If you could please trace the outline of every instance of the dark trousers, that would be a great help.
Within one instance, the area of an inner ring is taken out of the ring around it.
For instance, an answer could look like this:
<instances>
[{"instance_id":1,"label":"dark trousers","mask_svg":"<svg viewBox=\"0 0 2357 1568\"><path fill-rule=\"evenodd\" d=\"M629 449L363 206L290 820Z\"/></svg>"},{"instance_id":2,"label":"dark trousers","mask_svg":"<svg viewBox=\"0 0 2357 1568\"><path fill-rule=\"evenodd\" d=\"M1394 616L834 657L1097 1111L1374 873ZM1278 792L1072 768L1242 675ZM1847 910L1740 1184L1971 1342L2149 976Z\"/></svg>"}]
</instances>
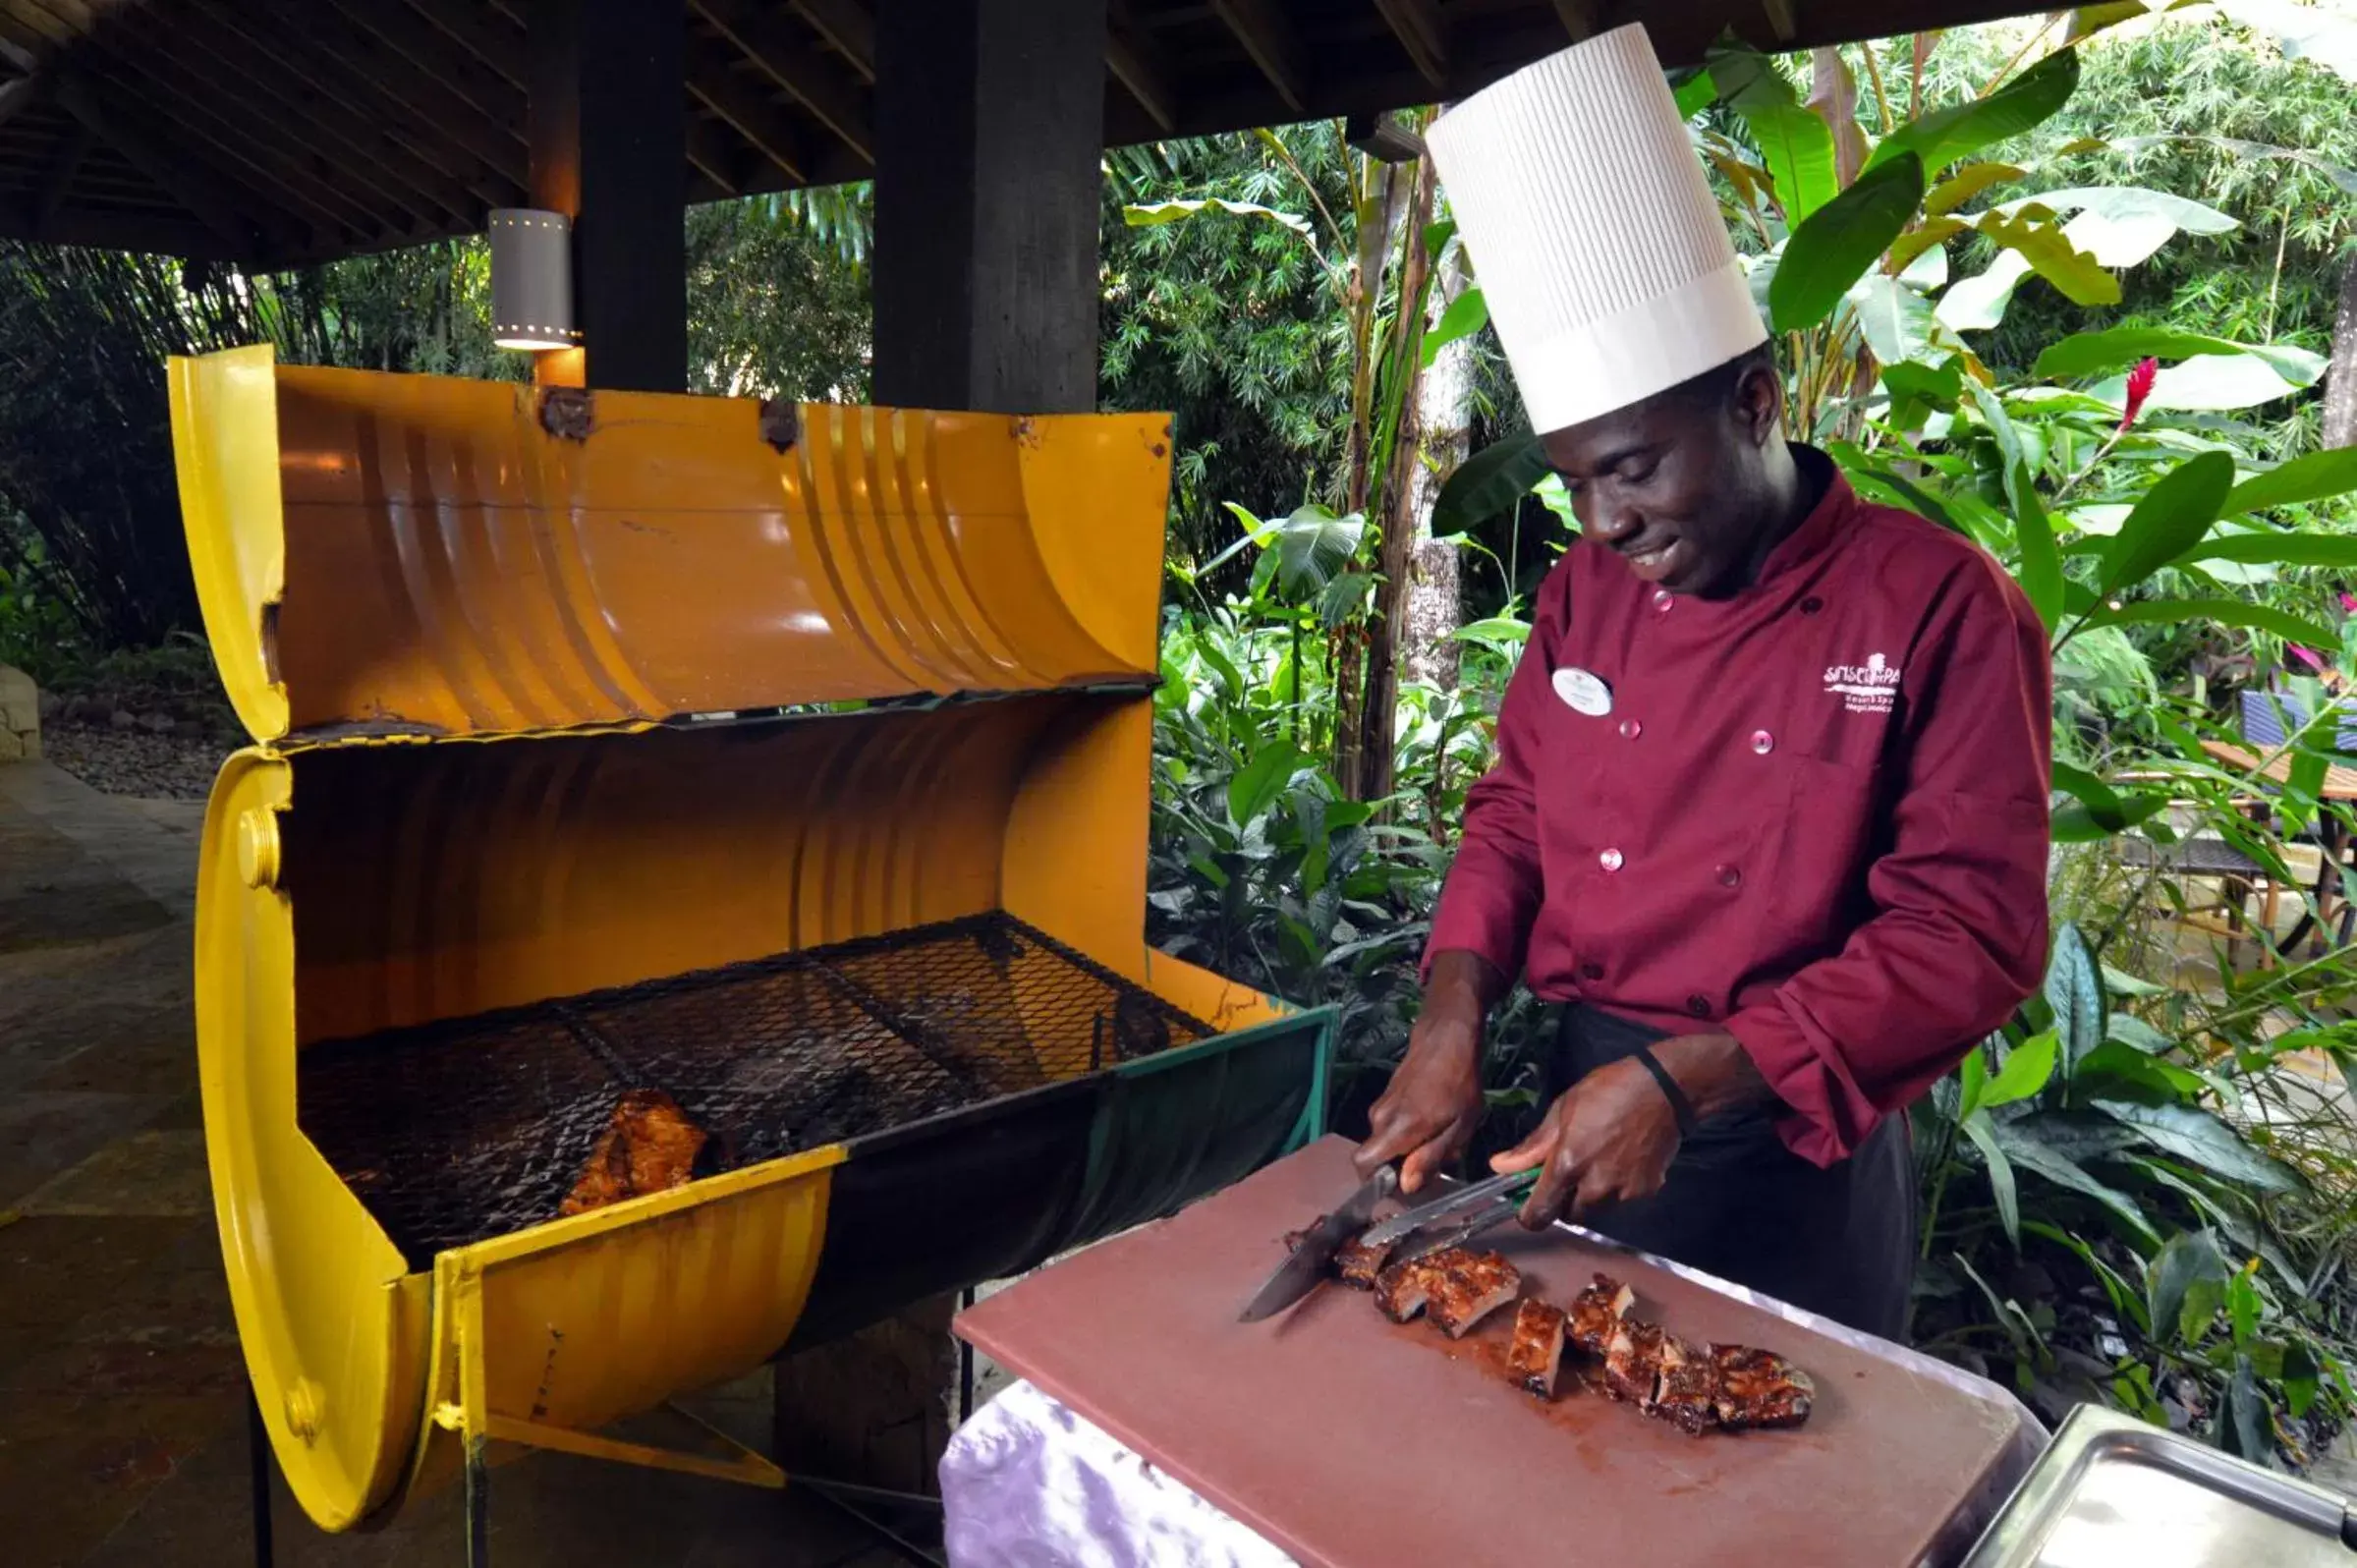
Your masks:
<instances>
[{"instance_id":1,"label":"dark trousers","mask_svg":"<svg viewBox=\"0 0 2357 1568\"><path fill-rule=\"evenodd\" d=\"M1771 1110L1749 1110L1705 1120L1679 1149L1659 1194L1593 1210L1580 1222L1623 1244L1680 1262L1869 1333L1896 1341L1904 1334L1917 1239L1916 1190L1905 1116L1885 1118L1850 1158L1824 1169L1791 1152L1774 1134ZM1549 1099L1590 1072L1666 1035L1576 1004L1566 1009L1548 1062L1546 1092Z\"/></svg>"}]
</instances>

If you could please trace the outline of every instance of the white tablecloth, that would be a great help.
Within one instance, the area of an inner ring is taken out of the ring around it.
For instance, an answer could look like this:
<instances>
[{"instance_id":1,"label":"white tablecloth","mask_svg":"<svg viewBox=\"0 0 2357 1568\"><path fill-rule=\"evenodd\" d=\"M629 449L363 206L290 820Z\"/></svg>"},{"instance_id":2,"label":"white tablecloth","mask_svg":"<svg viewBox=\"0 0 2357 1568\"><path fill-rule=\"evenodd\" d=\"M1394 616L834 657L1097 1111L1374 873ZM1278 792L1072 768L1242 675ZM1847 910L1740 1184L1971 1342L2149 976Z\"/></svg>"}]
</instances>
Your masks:
<instances>
[{"instance_id":1,"label":"white tablecloth","mask_svg":"<svg viewBox=\"0 0 2357 1568\"><path fill-rule=\"evenodd\" d=\"M1018 1380L958 1429L939 1468L949 1561L957 1568L1290 1568L1290 1557L1046 1393ZM1982 1397L2013 1405L2022 1420L2017 1439L1981 1487L1946 1523L1926 1562L1938 1565L1960 1559L2043 1450L2048 1436L2039 1421L2003 1388L1954 1367L1661 1259L1634 1254L1646 1261L1915 1372Z\"/></svg>"}]
</instances>

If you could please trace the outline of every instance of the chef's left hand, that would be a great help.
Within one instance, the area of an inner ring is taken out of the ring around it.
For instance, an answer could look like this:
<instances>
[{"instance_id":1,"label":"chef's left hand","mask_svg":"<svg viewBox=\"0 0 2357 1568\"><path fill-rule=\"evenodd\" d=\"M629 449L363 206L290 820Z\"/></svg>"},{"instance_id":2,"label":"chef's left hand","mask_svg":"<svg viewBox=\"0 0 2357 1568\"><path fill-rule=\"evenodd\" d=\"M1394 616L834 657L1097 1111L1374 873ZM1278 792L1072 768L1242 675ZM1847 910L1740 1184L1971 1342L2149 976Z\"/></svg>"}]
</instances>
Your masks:
<instances>
[{"instance_id":1,"label":"chef's left hand","mask_svg":"<svg viewBox=\"0 0 2357 1568\"><path fill-rule=\"evenodd\" d=\"M1576 1217L1604 1203L1642 1199L1659 1191L1681 1142L1673 1109L1646 1069L1635 1060L1623 1059L1596 1069L1555 1099L1539 1128L1519 1145L1492 1157L1491 1168L1499 1174L1542 1168L1542 1175L1518 1215L1524 1227L1539 1231L1562 1217Z\"/></svg>"}]
</instances>

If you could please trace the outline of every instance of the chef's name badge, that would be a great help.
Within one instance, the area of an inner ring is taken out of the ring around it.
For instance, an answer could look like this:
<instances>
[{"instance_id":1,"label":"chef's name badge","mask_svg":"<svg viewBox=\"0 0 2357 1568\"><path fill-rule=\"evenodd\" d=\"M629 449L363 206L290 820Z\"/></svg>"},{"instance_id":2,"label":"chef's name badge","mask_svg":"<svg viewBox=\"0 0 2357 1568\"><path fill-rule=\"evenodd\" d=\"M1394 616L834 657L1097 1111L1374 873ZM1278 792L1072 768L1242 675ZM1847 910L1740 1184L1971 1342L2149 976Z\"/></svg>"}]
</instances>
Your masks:
<instances>
[{"instance_id":1,"label":"chef's name badge","mask_svg":"<svg viewBox=\"0 0 2357 1568\"><path fill-rule=\"evenodd\" d=\"M1553 672L1552 685L1557 696L1574 710L1589 716L1603 716L1610 712L1612 705L1611 689L1602 679L1591 672L1577 667L1562 667Z\"/></svg>"}]
</instances>

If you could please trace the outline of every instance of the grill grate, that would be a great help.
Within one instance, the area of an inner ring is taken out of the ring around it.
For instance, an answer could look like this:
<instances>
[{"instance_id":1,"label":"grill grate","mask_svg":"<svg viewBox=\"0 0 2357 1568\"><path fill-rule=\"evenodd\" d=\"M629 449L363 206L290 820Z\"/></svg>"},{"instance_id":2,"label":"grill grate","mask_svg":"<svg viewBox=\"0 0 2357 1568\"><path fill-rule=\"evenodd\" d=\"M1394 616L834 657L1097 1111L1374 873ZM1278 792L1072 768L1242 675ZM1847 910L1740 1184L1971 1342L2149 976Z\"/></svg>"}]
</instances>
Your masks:
<instances>
[{"instance_id":1,"label":"grill grate","mask_svg":"<svg viewBox=\"0 0 2357 1568\"><path fill-rule=\"evenodd\" d=\"M1208 1037L1210 1028L1011 917L992 914L490 1014L312 1045L298 1057L299 1117L304 1131L390 1235L414 1269L428 1266L433 1254L552 1219L626 1090L661 1089L709 1135L700 1176L892 1128Z\"/></svg>"}]
</instances>

